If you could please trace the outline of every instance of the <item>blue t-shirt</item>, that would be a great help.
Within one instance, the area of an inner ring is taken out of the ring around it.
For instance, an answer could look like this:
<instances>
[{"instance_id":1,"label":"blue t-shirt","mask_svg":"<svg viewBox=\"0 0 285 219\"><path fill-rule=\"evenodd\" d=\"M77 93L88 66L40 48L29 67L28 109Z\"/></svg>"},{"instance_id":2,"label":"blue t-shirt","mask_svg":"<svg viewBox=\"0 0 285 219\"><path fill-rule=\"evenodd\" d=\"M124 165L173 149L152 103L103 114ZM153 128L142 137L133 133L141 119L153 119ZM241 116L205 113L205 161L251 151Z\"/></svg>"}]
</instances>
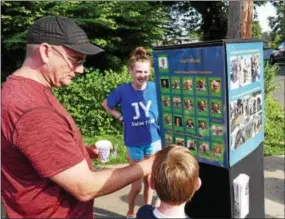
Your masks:
<instances>
[{"instance_id":1,"label":"blue t-shirt","mask_svg":"<svg viewBox=\"0 0 285 219\"><path fill-rule=\"evenodd\" d=\"M118 105L121 105L124 121L124 141L125 145L129 147L150 144L160 139L158 128L158 111L156 91L155 82L148 82L146 88L143 90L135 90L131 83L123 84L117 87L107 98L107 104L109 108L113 108Z\"/></svg>"},{"instance_id":2,"label":"blue t-shirt","mask_svg":"<svg viewBox=\"0 0 285 219\"><path fill-rule=\"evenodd\" d=\"M136 219L157 219L153 213L154 207L153 207L150 205L145 205L140 208L139 209L136 216Z\"/></svg>"},{"instance_id":3,"label":"blue t-shirt","mask_svg":"<svg viewBox=\"0 0 285 219\"><path fill-rule=\"evenodd\" d=\"M139 209L136 215L136 219L158 219L154 213L154 209L156 209L151 205L145 205L140 208ZM185 219L191 219L186 215L185 215Z\"/></svg>"}]
</instances>

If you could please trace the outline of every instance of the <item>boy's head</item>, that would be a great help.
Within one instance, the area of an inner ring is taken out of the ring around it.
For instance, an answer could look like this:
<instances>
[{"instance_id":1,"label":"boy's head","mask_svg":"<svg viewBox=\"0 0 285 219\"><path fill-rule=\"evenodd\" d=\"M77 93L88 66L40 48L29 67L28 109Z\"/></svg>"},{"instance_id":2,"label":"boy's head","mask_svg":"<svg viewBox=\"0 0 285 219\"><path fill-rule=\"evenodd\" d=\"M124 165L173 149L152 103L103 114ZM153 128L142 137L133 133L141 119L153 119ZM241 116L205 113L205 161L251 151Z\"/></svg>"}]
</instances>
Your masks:
<instances>
[{"instance_id":1,"label":"boy's head","mask_svg":"<svg viewBox=\"0 0 285 219\"><path fill-rule=\"evenodd\" d=\"M179 205L184 203L190 200L196 191L200 188L201 182L199 176L199 168L198 163L191 153L187 148L174 145L172 145L158 152L152 167L151 185L156 191L161 201L165 202L172 205Z\"/></svg>"}]
</instances>

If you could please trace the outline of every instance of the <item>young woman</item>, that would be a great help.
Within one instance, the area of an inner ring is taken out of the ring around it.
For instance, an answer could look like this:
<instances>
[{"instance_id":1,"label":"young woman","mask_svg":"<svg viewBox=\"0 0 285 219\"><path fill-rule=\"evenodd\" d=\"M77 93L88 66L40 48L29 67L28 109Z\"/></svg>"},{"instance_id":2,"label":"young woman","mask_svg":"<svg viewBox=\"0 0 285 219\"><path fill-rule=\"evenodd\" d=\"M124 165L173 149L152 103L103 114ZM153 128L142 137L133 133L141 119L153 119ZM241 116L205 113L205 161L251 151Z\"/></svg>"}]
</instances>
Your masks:
<instances>
[{"instance_id":1,"label":"young woman","mask_svg":"<svg viewBox=\"0 0 285 219\"><path fill-rule=\"evenodd\" d=\"M132 76L133 82L120 85L105 99L102 105L108 113L120 121L124 124L124 142L128 151L128 156L130 164L134 164L141 160L146 159L161 149L161 143L158 124L158 112L155 83L153 82L148 82L149 78L152 62L145 49L141 47L137 47L131 54L128 64L128 69ZM132 184L131 191L129 192L128 199L129 209L127 214L127 218L135 218L135 214L134 210L135 206L135 201L139 193L140 193L142 180L138 180ZM145 204L151 204L153 193L153 191L148 184L148 176L143 179L144 185L144 200ZM119 105L121 106L122 112L120 112L113 108Z\"/></svg>"}]
</instances>

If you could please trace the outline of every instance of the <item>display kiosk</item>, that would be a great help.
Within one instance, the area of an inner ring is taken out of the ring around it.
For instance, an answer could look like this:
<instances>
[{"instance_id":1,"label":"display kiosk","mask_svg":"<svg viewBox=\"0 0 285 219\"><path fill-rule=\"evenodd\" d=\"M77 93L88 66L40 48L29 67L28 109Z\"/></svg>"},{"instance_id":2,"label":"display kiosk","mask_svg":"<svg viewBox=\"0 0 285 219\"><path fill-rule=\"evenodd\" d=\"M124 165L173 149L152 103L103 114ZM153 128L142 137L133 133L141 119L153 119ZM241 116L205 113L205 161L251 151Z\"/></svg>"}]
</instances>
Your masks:
<instances>
[{"instance_id":1,"label":"display kiosk","mask_svg":"<svg viewBox=\"0 0 285 219\"><path fill-rule=\"evenodd\" d=\"M192 218L227 218L242 217L246 218L256 217L260 218L264 217L264 185L263 152L264 130L264 102L263 69L263 42L256 40L221 40L215 41L154 48L153 53L156 86L159 105L161 134L163 145L175 144L187 147L197 159L200 165L200 176L202 180L202 185L200 189L186 206L185 211Z\"/></svg>"}]
</instances>

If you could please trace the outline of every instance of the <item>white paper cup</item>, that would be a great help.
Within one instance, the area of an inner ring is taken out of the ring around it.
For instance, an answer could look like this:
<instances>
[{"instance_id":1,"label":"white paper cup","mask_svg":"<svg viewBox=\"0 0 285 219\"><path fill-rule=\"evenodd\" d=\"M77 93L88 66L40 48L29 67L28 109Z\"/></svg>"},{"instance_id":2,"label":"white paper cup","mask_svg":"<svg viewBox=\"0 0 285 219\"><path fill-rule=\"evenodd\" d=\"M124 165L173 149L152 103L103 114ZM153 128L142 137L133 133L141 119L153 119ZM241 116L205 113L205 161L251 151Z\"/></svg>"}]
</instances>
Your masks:
<instances>
[{"instance_id":1,"label":"white paper cup","mask_svg":"<svg viewBox=\"0 0 285 219\"><path fill-rule=\"evenodd\" d=\"M96 142L95 145L98 150L98 154L99 160L103 163L107 162L109 161L110 153L113 148L113 146L111 142L107 140L100 140Z\"/></svg>"}]
</instances>

